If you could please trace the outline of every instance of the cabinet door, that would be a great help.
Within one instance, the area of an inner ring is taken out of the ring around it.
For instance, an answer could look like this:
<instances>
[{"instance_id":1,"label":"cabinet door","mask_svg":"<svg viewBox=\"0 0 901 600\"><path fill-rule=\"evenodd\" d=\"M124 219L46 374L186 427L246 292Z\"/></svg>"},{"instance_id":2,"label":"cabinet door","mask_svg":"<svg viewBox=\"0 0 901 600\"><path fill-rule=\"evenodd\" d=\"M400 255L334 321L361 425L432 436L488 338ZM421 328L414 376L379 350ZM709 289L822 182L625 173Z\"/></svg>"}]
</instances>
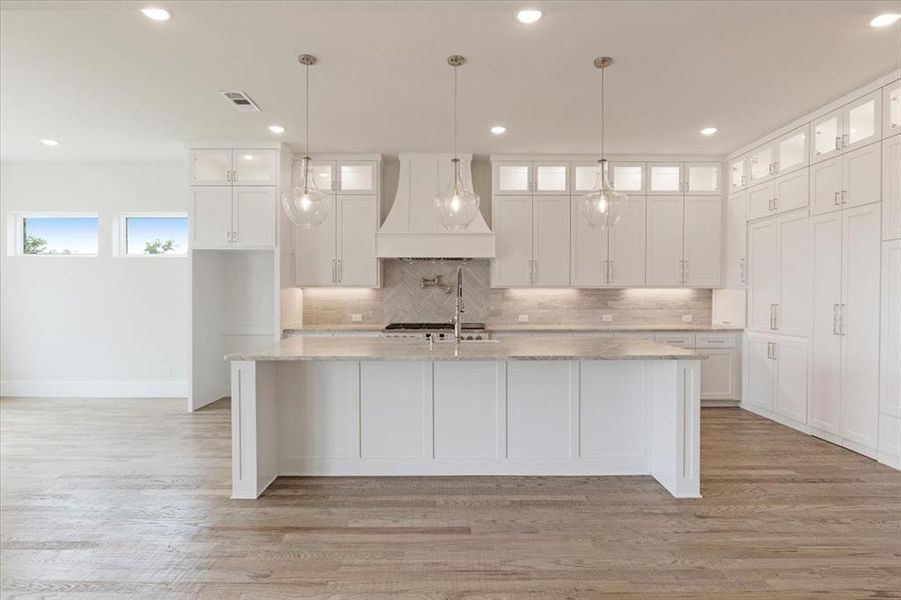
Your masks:
<instances>
[{"instance_id":1,"label":"cabinet door","mask_svg":"<svg viewBox=\"0 0 901 600\"><path fill-rule=\"evenodd\" d=\"M722 286L722 246L721 241L722 219L722 202L720 197L702 196L685 196L684 201L684 285L709 288Z\"/></svg>"},{"instance_id":2,"label":"cabinet door","mask_svg":"<svg viewBox=\"0 0 901 600\"><path fill-rule=\"evenodd\" d=\"M703 361L700 380L700 400L733 400L737 398L738 382L738 371L736 367L737 351L733 349L707 349L702 352L708 355L708 359Z\"/></svg>"},{"instance_id":3,"label":"cabinet door","mask_svg":"<svg viewBox=\"0 0 901 600\"><path fill-rule=\"evenodd\" d=\"M901 135L887 139L883 142L882 197L882 236L884 240L901 238Z\"/></svg>"},{"instance_id":4,"label":"cabinet door","mask_svg":"<svg viewBox=\"0 0 901 600\"><path fill-rule=\"evenodd\" d=\"M882 90L877 90L850 103L844 107L842 116L843 126L843 140L842 144L844 149L849 149L861 147L881 139L882 99Z\"/></svg>"},{"instance_id":5,"label":"cabinet door","mask_svg":"<svg viewBox=\"0 0 901 600\"><path fill-rule=\"evenodd\" d=\"M338 218L336 206L336 199L332 195L327 216L324 222L308 229L295 228L295 260L296 284L301 287L308 286L331 286L336 284L337 275L336 252L337 224Z\"/></svg>"},{"instance_id":6,"label":"cabinet door","mask_svg":"<svg viewBox=\"0 0 901 600\"><path fill-rule=\"evenodd\" d=\"M647 201L647 251L646 282L648 286L673 287L682 285L683 279L682 263L683 239L683 199L679 196L648 196Z\"/></svg>"},{"instance_id":7,"label":"cabinet door","mask_svg":"<svg viewBox=\"0 0 901 600\"><path fill-rule=\"evenodd\" d=\"M770 179L774 176L775 162L775 149L772 142L758 148L750 153L748 162L749 168L749 184L754 185Z\"/></svg>"},{"instance_id":8,"label":"cabinet door","mask_svg":"<svg viewBox=\"0 0 901 600\"><path fill-rule=\"evenodd\" d=\"M233 182L242 186L259 185L276 185L278 181L278 152L274 149L234 149L232 153Z\"/></svg>"},{"instance_id":9,"label":"cabinet door","mask_svg":"<svg viewBox=\"0 0 901 600\"><path fill-rule=\"evenodd\" d=\"M230 185L229 173L232 168L232 154L230 149L194 149L190 151L191 157L191 167L192 185Z\"/></svg>"},{"instance_id":10,"label":"cabinet door","mask_svg":"<svg viewBox=\"0 0 901 600\"><path fill-rule=\"evenodd\" d=\"M899 80L883 88L883 137L886 138L896 134L901 133L901 80Z\"/></svg>"},{"instance_id":11,"label":"cabinet door","mask_svg":"<svg viewBox=\"0 0 901 600\"><path fill-rule=\"evenodd\" d=\"M752 220L771 215L773 210L773 199L775 196L775 188L773 182L768 182L748 189L748 219Z\"/></svg>"},{"instance_id":12,"label":"cabinet door","mask_svg":"<svg viewBox=\"0 0 901 600\"><path fill-rule=\"evenodd\" d=\"M812 129L811 162L819 162L838 155L842 150L842 137L843 133L842 120L842 110L838 109L812 122Z\"/></svg>"},{"instance_id":13,"label":"cabinet door","mask_svg":"<svg viewBox=\"0 0 901 600\"><path fill-rule=\"evenodd\" d=\"M337 191L337 184L336 163L332 161L317 161L313 160L311 166L313 183L319 190L327 192L333 192ZM302 180L302 175L301 170L302 162L297 160L294 164L293 181L293 185L299 185Z\"/></svg>"},{"instance_id":14,"label":"cabinet door","mask_svg":"<svg viewBox=\"0 0 901 600\"><path fill-rule=\"evenodd\" d=\"M880 201L882 184L881 177L881 144L875 143L850 152L843 156L843 181L842 204L846 208Z\"/></svg>"},{"instance_id":15,"label":"cabinet door","mask_svg":"<svg viewBox=\"0 0 901 600\"><path fill-rule=\"evenodd\" d=\"M810 166L810 192L811 212L814 216L841 209L842 171L843 166L841 157L836 157L830 160Z\"/></svg>"},{"instance_id":16,"label":"cabinet door","mask_svg":"<svg viewBox=\"0 0 901 600\"><path fill-rule=\"evenodd\" d=\"M720 168L721 164L717 162L698 162L696 163L685 163L684 167L686 180L686 193L696 195L720 195Z\"/></svg>"},{"instance_id":17,"label":"cabinet door","mask_svg":"<svg viewBox=\"0 0 901 600\"><path fill-rule=\"evenodd\" d=\"M750 334L746 338L745 352L746 378L747 387L746 392L743 396L743 402L768 411L773 411L773 397L775 385L775 362L771 357L771 345L773 338L769 337Z\"/></svg>"},{"instance_id":18,"label":"cabinet door","mask_svg":"<svg viewBox=\"0 0 901 600\"><path fill-rule=\"evenodd\" d=\"M589 226L581 215L579 206L580 198L574 196L571 201L571 268L572 286L577 287L602 287L607 284L608 270L608 231L595 229ZM642 231L642 240L645 235Z\"/></svg>"},{"instance_id":19,"label":"cabinet door","mask_svg":"<svg viewBox=\"0 0 901 600\"><path fill-rule=\"evenodd\" d=\"M648 188L649 192L656 195L671 194L682 194L684 190L684 185L682 163L676 162L672 163L648 163Z\"/></svg>"},{"instance_id":20,"label":"cabinet door","mask_svg":"<svg viewBox=\"0 0 901 600\"><path fill-rule=\"evenodd\" d=\"M771 220L748 224L748 303L749 329L756 331L771 331L772 307L778 302L777 271L778 255L776 222Z\"/></svg>"},{"instance_id":21,"label":"cabinet door","mask_svg":"<svg viewBox=\"0 0 901 600\"><path fill-rule=\"evenodd\" d=\"M379 283L379 261L376 257L376 234L379 216L377 195L366 195L342 194L337 198L338 214L337 246L338 250L337 279L339 285L354 287L376 287Z\"/></svg>"},{"instance_id":22,"label":"cabinet door","mask_svg":"<svg viewBox=\"0 0 901 600\"><path fill-rule=\"evenodd\" d=\"M533 284L537 286L550 287L570 286L570 196L535 196L533 200Z\"/></svg>"},{"instance_id":23,"label":"cabinet door","mask_svg":"<svg viewBox=\"0 0 901 600\"><path fill-rule=\"evenodd\" d=\"M747 263L747 192L740 192L730 196L727 201L726 232L726 287L742 287L746 285L747 281L746 269Z\"/></svg>"},{"instance_id":24,"label":"cabinet door","mask_svg":"<svg viewBox=\"0 0 901 600\"><path fill-rule=\"evenodd\" d=\"M627 209L621 220L610 232L609 252L610 268L608 285L618 287L630 287L643 286L645 282L646 256L646 198L641 196L629 196Z\"/></svg>"},{"instance_id":25,"label":"cabinet door","mask_svg":"<svg viewBox=\"0 0 901 600\"><path fill-rule=\"evenodd\" d=\"M730 164L730 171L729 178L730 190L734 191L736 190L743 189L747 184L747 158L743 156L734 160Z\"/></svg>"},{"instance_id":26,"label":"cabinet door","mask_svg":"<svg viewBox=\"0 0 901 600\"><path fill-rule=\"evenodd\" d=\"M774 200L773 205L775 213L782 213L801 208L807 207L809 203L809 173L807 169L802 169L790 174L778 177L774 183Z\"/></svg>"},{"instance_id":27,"label":"cabinet door","mask_svg":"<svg viewBox=\"0 0 901 600\"><path fill-rule=\"evenodd\" d=\"M599 165L597 161L592 162L580 162L572 163L571 169L572 189L574 193L586 193L595 190L599 173Z\"/></svg>"},{"instance_id":28,"label":"cabinet door","mask_svg":"<svg viewBox=\"0 0 901 600\"><path fill-rule=\"evenodd\" d=\"M565 162L536 162L533 166L534 178L533 185L533 189L536 194L569 194L570 190L570 170L569 163Z\"/></svg>"},{"instance_id":29,"label":"cabinet door","mask_svg":"<svg viewBox=\"0 0 901 600\"><path fill-rule=\"evenodd\" d=\"M877 447L879 379L881 244L879 237L881 228L880 207L876 204L843 211L842 218L843 233L842 238L842 302L841 325L843 344L841 377L842 391L842 436L875 452Z\"/></svg>"},{"instance_id":30,"label":"cabinet door","mask_svg":"<svg viewBox=\"0 0 901 600\"><path fill-rule=\"evenodd\" d=\"M775 353L776 361L776 388L774 400L774 413L793 419L799 423L807 423L808 358L807 353L807 342L800 340L789 340L784 338L776 342Z\"/></svg>"},{"instance_id":31,"label":"cabinet door","mask_svg":"<svg viewBox=\"0 0 901 600\"><path fill-rule=\"evenodd\" d=\"M882 244L882 303L881 344L880 413L901 418L901 370L898 366L901 362L901 240L894 240Z\"/></svg>"},{"instance_id":32,"label":"cabinet door","mask_svg":"<svg viewBox=\"0 0 901 600\"><path fill-rule=\"evenodd\" d=\"M616 190L631 193L642 194L646 191L645 174L645 163L641 162L625 162L617 161L610 164L610 171L611 183Z\"/></svg>"},{"instance_id":33,"label":"cabinet door","mask_svg":"<svg viewBox=\"0 0 901 600\"><path fill-rule=\"evenodd\" d=\"M276 243L276 187L234 186L233 191L233 241L236 246L245 247L274 247Z\"/></svg>"},{"instance_id":34,"label":"cabinet door","mask_svg":"<svg viewBox=\"0 0 901 600\"><path fill-rule=\"evenodd\" d=\"M792 172L809 164L809 149L808 145L809 135L809 125L805 125L782 136L776 141L775 174L780 175Z\"/></svg>"},{"instance_id":35,"label":"cabinet door","mask_svg":"<svg viewBox=\"0 0 901 600\"><path fill-rule=\"evenodd\" d=\"M377 193L379 184L377 161L339 161L336 166L338 177L337 188L343 195L352 194L359 194L370 196Z\"/></svg>"},{"instance_id":36,"label":"cabinet door","mask_svg":"<svg viewBox=\"0 0 901 600\"><path fill-rule=\"evenodd\" d=\"M780 218L777 223L779 256L778 261L778 290L779 298L775 318L777 331L786 335L806 337L808 333L810 317L809 256L809 221L807 215L802 212Z\"/></svg>"},{"instance_id":37,"label":"cabinet door","mask_svg":"<svg viewBox=\"0 0 901 600\"><path fill-rule=\"evenodd\" d=\"M230 186L212 186L208 187L192 187L192 248L221 248L230 247L231 243L232 221L232 190Z\"/></svg>"},{"instance_id":38,"label":"cabinet door","mask_svg":"<svg viewBox=\"0 0 901 600\"><path fill-rule=\"evenodd\" d=\"M496 257L491 262L491 286L496 287L520 287L531 286L532 280L532 196L494 196L492 200L492 224L496 237Z\"/></svg>"},{"instance_id":39,"label":"cabinet door","mask_svg":"<svg viewBox=\"0 0 901 600\"><path fill-rule=\"evenodd\" d=\"M495 194L502 194L509 195L516 194L531 195L532 179L532 163L528 161L521 162L497 162L493 163L493 186Z\"/></svg>"},{"instance_id":40,"label":"cabinet door","mask_svg":"<svg viewBox=\"0 0 901 600\"><path fill-rule=\"evenodd\" d=\"M810 337L811 392L808 423L816 429L836 436L840 435L841 378L841 338L839 328L839 315L841 307L841 274L842 220L840 211L811 218L810 231L810 244L812 292L812 323Z\"/></svg>"}]
</instances>

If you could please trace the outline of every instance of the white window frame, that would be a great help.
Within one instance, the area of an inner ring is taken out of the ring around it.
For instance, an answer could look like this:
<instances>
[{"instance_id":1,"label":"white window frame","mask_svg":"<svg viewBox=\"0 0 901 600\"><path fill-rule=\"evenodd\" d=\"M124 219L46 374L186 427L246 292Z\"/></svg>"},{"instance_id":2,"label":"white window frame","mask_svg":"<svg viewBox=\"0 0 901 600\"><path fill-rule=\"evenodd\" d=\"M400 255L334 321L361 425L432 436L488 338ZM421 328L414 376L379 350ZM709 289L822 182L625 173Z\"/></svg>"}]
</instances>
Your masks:
<instances>
[{"instance_id":1,"label":"white window frame","mask_svg":"<svg viewBox=\"0 0 901 600\"><path fill-rule=\"evenodd\" d=\"M101 242L102 220L99 214L95 212L70 212L48 211L9 212L7 228L7 255L11 257L34 258L98 258L101 253ZM64 254L60 253L28 254L24 253L24 230L25 220L31 218L95 218L97 222L97 252L93 254Z\"/></svg>"},{"instance_id":2,"label":"white window frame","mask_svg":"<svg viewBox=\"0 0 901 600\"><path fill-rule=\"evenodd\" d=\"M183 253L171 254L127 254L127 218L179 218L190 219L188 212L141 212L130 212L118 213L113 225L113 251L115 257L126 258L175 259L188 257L190 253L190 235L186 235L186 246ZM190 232L190 221L188 221L188 232Z\"/></svg>"}]
</instances>

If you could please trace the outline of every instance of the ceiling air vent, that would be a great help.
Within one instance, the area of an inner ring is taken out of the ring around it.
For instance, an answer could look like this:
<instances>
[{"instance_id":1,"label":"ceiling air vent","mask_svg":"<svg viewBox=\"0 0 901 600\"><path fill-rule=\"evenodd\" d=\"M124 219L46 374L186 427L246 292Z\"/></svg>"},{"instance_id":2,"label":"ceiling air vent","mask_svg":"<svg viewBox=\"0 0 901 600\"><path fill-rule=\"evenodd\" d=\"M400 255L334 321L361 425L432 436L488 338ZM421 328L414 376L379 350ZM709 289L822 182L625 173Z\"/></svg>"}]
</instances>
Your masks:
<instances>
[{"instance_id":1,"label":"ceiling air vent","mask_svg":"<svg viewBox=\"0 0 901 600\"><path fill-rule=\"evenodd\" d=\"M242 91L224 91L220 94L240 112L260 112L260 109L247 94Z\"/></svg>"}]
</instances>

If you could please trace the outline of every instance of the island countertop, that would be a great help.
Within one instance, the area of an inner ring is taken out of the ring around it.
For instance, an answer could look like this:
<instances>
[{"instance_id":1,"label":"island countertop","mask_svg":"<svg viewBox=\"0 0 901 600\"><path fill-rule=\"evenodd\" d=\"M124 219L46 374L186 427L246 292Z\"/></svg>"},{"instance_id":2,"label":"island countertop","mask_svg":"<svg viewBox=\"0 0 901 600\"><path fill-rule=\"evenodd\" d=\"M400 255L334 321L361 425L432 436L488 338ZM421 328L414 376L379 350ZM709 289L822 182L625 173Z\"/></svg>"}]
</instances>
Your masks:
<instances>
[{"instance_id":1,"label":"island countertop","mask_svg":"<svg viewBox=\"0 0 901 600\"><path fill-rule=\"evenodd\" d=\"M698 360L708 358L704 353L639 339L558 337L549 336L538 338L526 337L484 341L470 341L457 344L450 342L436 342L432 344L424 340L401 338L307 337L298 336L285 339L269 348L228 354L225 360L260 361L360 360L427 361L583 360Z\"/></svg>"}]
</instances>

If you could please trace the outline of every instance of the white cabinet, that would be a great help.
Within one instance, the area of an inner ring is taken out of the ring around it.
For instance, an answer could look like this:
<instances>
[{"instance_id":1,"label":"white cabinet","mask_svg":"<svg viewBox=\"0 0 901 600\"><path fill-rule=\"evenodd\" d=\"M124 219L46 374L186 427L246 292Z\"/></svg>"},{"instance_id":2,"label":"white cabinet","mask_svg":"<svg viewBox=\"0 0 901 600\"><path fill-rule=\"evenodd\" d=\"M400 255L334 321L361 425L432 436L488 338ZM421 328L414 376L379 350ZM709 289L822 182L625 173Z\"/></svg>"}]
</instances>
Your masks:
<instances>
[{"instance_id":1,"label":"white cabinet","mask_svg":"<svg viewBox=\"0 0 901 600\"><path fill-rule=\"evenodd\" d=\"M812 122L812 129L811 162L818 162L839 155L842 150L842 110L839 109L820 117Z\"/></svg>"},{"instance_id":2,"label":"white cabinet","mask_svg":"<svg viewBox=\"0 0 901 600\"><path fill-rule=\"evenodd\" d=\"M678 286L701 287L715 287L721 284L722 278L721 256L722 202L720 197L704 196L650 196L647 202L647 253L646 284L650 286L673 287Z\"/></svg>"},{"instance_id":3,"label":"white cabinet","mask_svg":"<svg viewBox=\"0 0 901 600\"><path fill-rule=\"evenodd\" d=\"M800 423L806 423L807 401L807 349L808 345L806 341L752 333L746 336L745 351L746 387L743 402L755 408L781 416Z\"/></svg>"},{"instance_id":4,"label":"white cabinet","mask_svg":"<svg viewBox=\"0 0 901 600\"><path fill-rule=\"evenodd\" d=\"M679 162L653 162L647 164L648 174L648 189L650 194L660 195L667 194L679 195L683 194L685 185L684 180L683 163Z\"/></svg>"},{"instance_id":5,"label":"white cabinet","mask_svg":"<svg viewBox=\"0 0 901 600\"><path fill-rule=\"evenodd\" d=\"M742 156L732 160L729 164L729 185L730 191L735 191L743 189L747 186L747 156Z\"/></svg>"},{"instance_id":6,"label":"white cabinet","mask_svg":"<svg viewBox=\"0 0 901 600\"><path fill-rule=\"evenodd\" d=\"M647 200L647 249L646 282L648 286L667 287L677 287L682 285L684 280L683 259L683 198L679 196L649 196Z\"/></svg>"},{"instance_id":7,"label":"white cabinet","mask_svg":"<svg viewBox=\"0 0 901 600\"><path fill-rule=\"evenodd\" d=\"M274 149L211 149L204 148L190 150L191 172L191 185L221 185L238 184L243 186L260 185L276 185L278 180L278 152Z\"/></svg>"},{"instance_id":8,"label":"white cabinet","mask_svg":"<svg viewBox=\"0 0 901 600\"><path fill-rule=\"evenodd\" d=\"M883 141L882 148L883 167L882 172L882 240L896 239L901 238L901 135L897 135Z\"/></svg>"},{"instance_id":9,"label":"white cabinet","mask_svg":"<svg viewBox=\"0 0 901 600\"><path fill-rule=\"evenodd\" d=\"M882 164L881 151L882 147L878 142L860 148L811 167L811 212L816 215L846 207L852 207L880 201L882 184L881 172Z\"/></svg>"},{"instance_id":10,"label":"white cabinet","mask_svg":"<svg viewBox=\"0 0 901 600\"><path fill-rule=\"evenodd\" d=\"M815 434L869 455L875 455L877 446L879 379L880 243L878 237L880 226L879 205L868 205L815 217L811 222L812 302L812 326L810 424Z\"/></svg>"},{"instance_id":11,"label":"white cabinet","mask_svg":"<svg viewBox=\"0 0 901 600\"><path fill-rule=\"evenodd\" d=\"M901 133L901 79L883 88L883 137L886 138Z\"/></svg>"},{"instance_id":12,"label":"white cabinet","mask_svg":"<svg viewBox=\"0 0 901 600\"><path fill-rule=\"evenodd\" d=\"M504 196L493 196L492 211L492 224L495 231L497 257L491 261L491 287L527 287L531 286L558 287L570 285L570 198L566 196Z\"/></svg>"},{"instance_id":13,"label":"white cabinet","mask_svg":"<svg viewBox=\"0 0 901 600\"><path fill-rule=\"evenodd\" d=\"M747 221L748 193L744 191L734 193L728 197L726 206L725 243L726 247L725 254L725 286L730 287L744 287L747 282Z\"/></svg>"},{"instance_id":14,"label":"white cabinet","mask_svg":"<svg viewBox=\"0 0 901 600\"><path fill-rule=\"evenodd\" d=\"M303 287L326 286L362 287L378 287L380 280L379 262L376 256L375 239L379 218L378 200L376 195L349 195L339 194L331 197L331 204L327 218L323 223L308 229L295 228L295 265L296 285Z\"/></svg>"},{"instance_id":15,"label":"white cabinet","mask_svg":"<svg viewBox=\"0 0 901 600\"><path fill-rule=\"evenodd\" d=\"M749 190L749 220L787 212L808 206L809 198L809 174L807 168L802 168L776 178L769 182L757 185Z\"/></svg>"},{"instance_id":16,"label":"white cabinet","mask_svg":"<svg viewBox=\"0 0 901 600\"><path fill-rule=\"evenodd\" d=\"M192 186L192 247L199 249L244 248L270 248L276 245L276 207L275 188L271 186Z\"/></svg>"},{"instance_id":17,"label":"white cabinet","mask_svg":"<svg viewBox=\"0 0 901 600\"><path fill-rule=\"evenodd\" d=\"M507 195L516 194L569 194L571 189L570 180L570 166L568 162L556 161L525 161L501 161L493 162L493 190L495 194L503 194Z\"/></svg>"},{"instance_id":18,"label":"white cabinet","mask_svg":"<svg viewBox=\"0 0 901 600\"><path fill-rule=\"evenodd\" d=\"M877 90L813 121L813 138L811 162L819 162L853 149L865 146L882 138L882 90Z\"/></svg>"},{"instance_id":19,"label":"white cabinet","mask_svg":"<svg viewBox=\"0 0 901 600\"><path fill-rule=\"evenodd\" d=\"M880 413L901 419L901 344L901 239L882 243L882 272L881 309L882 315L881 336Z\"/></svg>"},{"instance_id":20,"label":"white cabinet","mask_svg":"<svg viewBox=\"0 0 901 600\"><path fill-rule=\"evenodd\" d=\"M644 194L646 189L645 176L645 163L633 161L611 161L608 166L611 183L616 190L625 192L629 194ZM576 162L572 164L573 192L581 194L589 192L596 188L599 167L598 162Z\"/></svg>"},{"instance_id":21,"label":"white cabinet","mask_svg":"<svg viewBox=\"0 0 901 600\"><path fill-rule=\"evenodd\" d=\"M721 162L652 162L647 164L648 174L648 187L649 193L657 195L672 194L715 195L721 194Z\"/></svg>"},{"instance_id":22,"label":"white cabinet","mask_svg":"<svg viewBox=\"0 0 901 600\"><path fill-rule=\"evenodd\" d=\"M380 162L376 160L335 159L326 157L319 158L314 157L311 164L313 181L317 188L326 192L340 193L344 195L378 195L380 182ZM302 160L296 158L293 167L293 182L301 181L302 173Z\"/></svg>"},{"instance_id":23,"label":"white cabinet","mask_svg":"<svg viewBox=\"0 0 901 600\"><path fill-rule=\"evenodd\" d=\"M689 162L684 164L685 180L684 187L686 194L697 195L719 195L721 192L721 164L718 162Z\"/></svg>"},{"instance_id":24,"label":"white cabinet","mask_svg":"<svg viewBox=\"0 0 901 600\"><path fill-rule=\"evenodd\" d=\"M808 220L804 212L796 212L773 219L750 224L748 228L749 329L753 331L767 331L796 336L806 336L809 317Z\"/></svg>"},{"instance_id":25,"label":"white cabinet","mask_svg":"<svg viewBox=\"0 0 901 600\"><path fill-rule=\"evenodd\" d=\"M809 164L809 125L806 124L780 137L774 142L775 150L774 174L778 176L786 174L802 168Z\"/></svg>"},{"instance_id":26,"label":"white cabinet","mask_svg":"<svg viewBox=\"0 0 901 600\"><path fill-rule=\"evenodd\" d=\"M750 152L748 159L748 165L749 185L754 185L772 179L775 175L775 148L773 143L768 143Z\"/></svg>"},{"instance_id":27,"label":"white cabinet","mask_svg":"<svg viewBox=\"0 0 901 600\"><path fill-rule=\"evenodd\" d=\"M735 349L708 349L703 351L709 358L703 362L701 372L701 400L733 400L737 398L738 382L737 355Z\"/></svg>"},{"instance_id":28,"label":"white cabinet","mask_svg":"<svg viewBox=\"0 0 901 600\"><path fill-rule=\"evenodd\" d=\"M571 282L574 287L632 287L645 285L645 275L646 199L641 196L628 196L628 207L620 222L611 230L599 231L588 226L579 211L579 197L572 198L571 217L572 222L571 259Z\"/></svg>"}]
</instances>

